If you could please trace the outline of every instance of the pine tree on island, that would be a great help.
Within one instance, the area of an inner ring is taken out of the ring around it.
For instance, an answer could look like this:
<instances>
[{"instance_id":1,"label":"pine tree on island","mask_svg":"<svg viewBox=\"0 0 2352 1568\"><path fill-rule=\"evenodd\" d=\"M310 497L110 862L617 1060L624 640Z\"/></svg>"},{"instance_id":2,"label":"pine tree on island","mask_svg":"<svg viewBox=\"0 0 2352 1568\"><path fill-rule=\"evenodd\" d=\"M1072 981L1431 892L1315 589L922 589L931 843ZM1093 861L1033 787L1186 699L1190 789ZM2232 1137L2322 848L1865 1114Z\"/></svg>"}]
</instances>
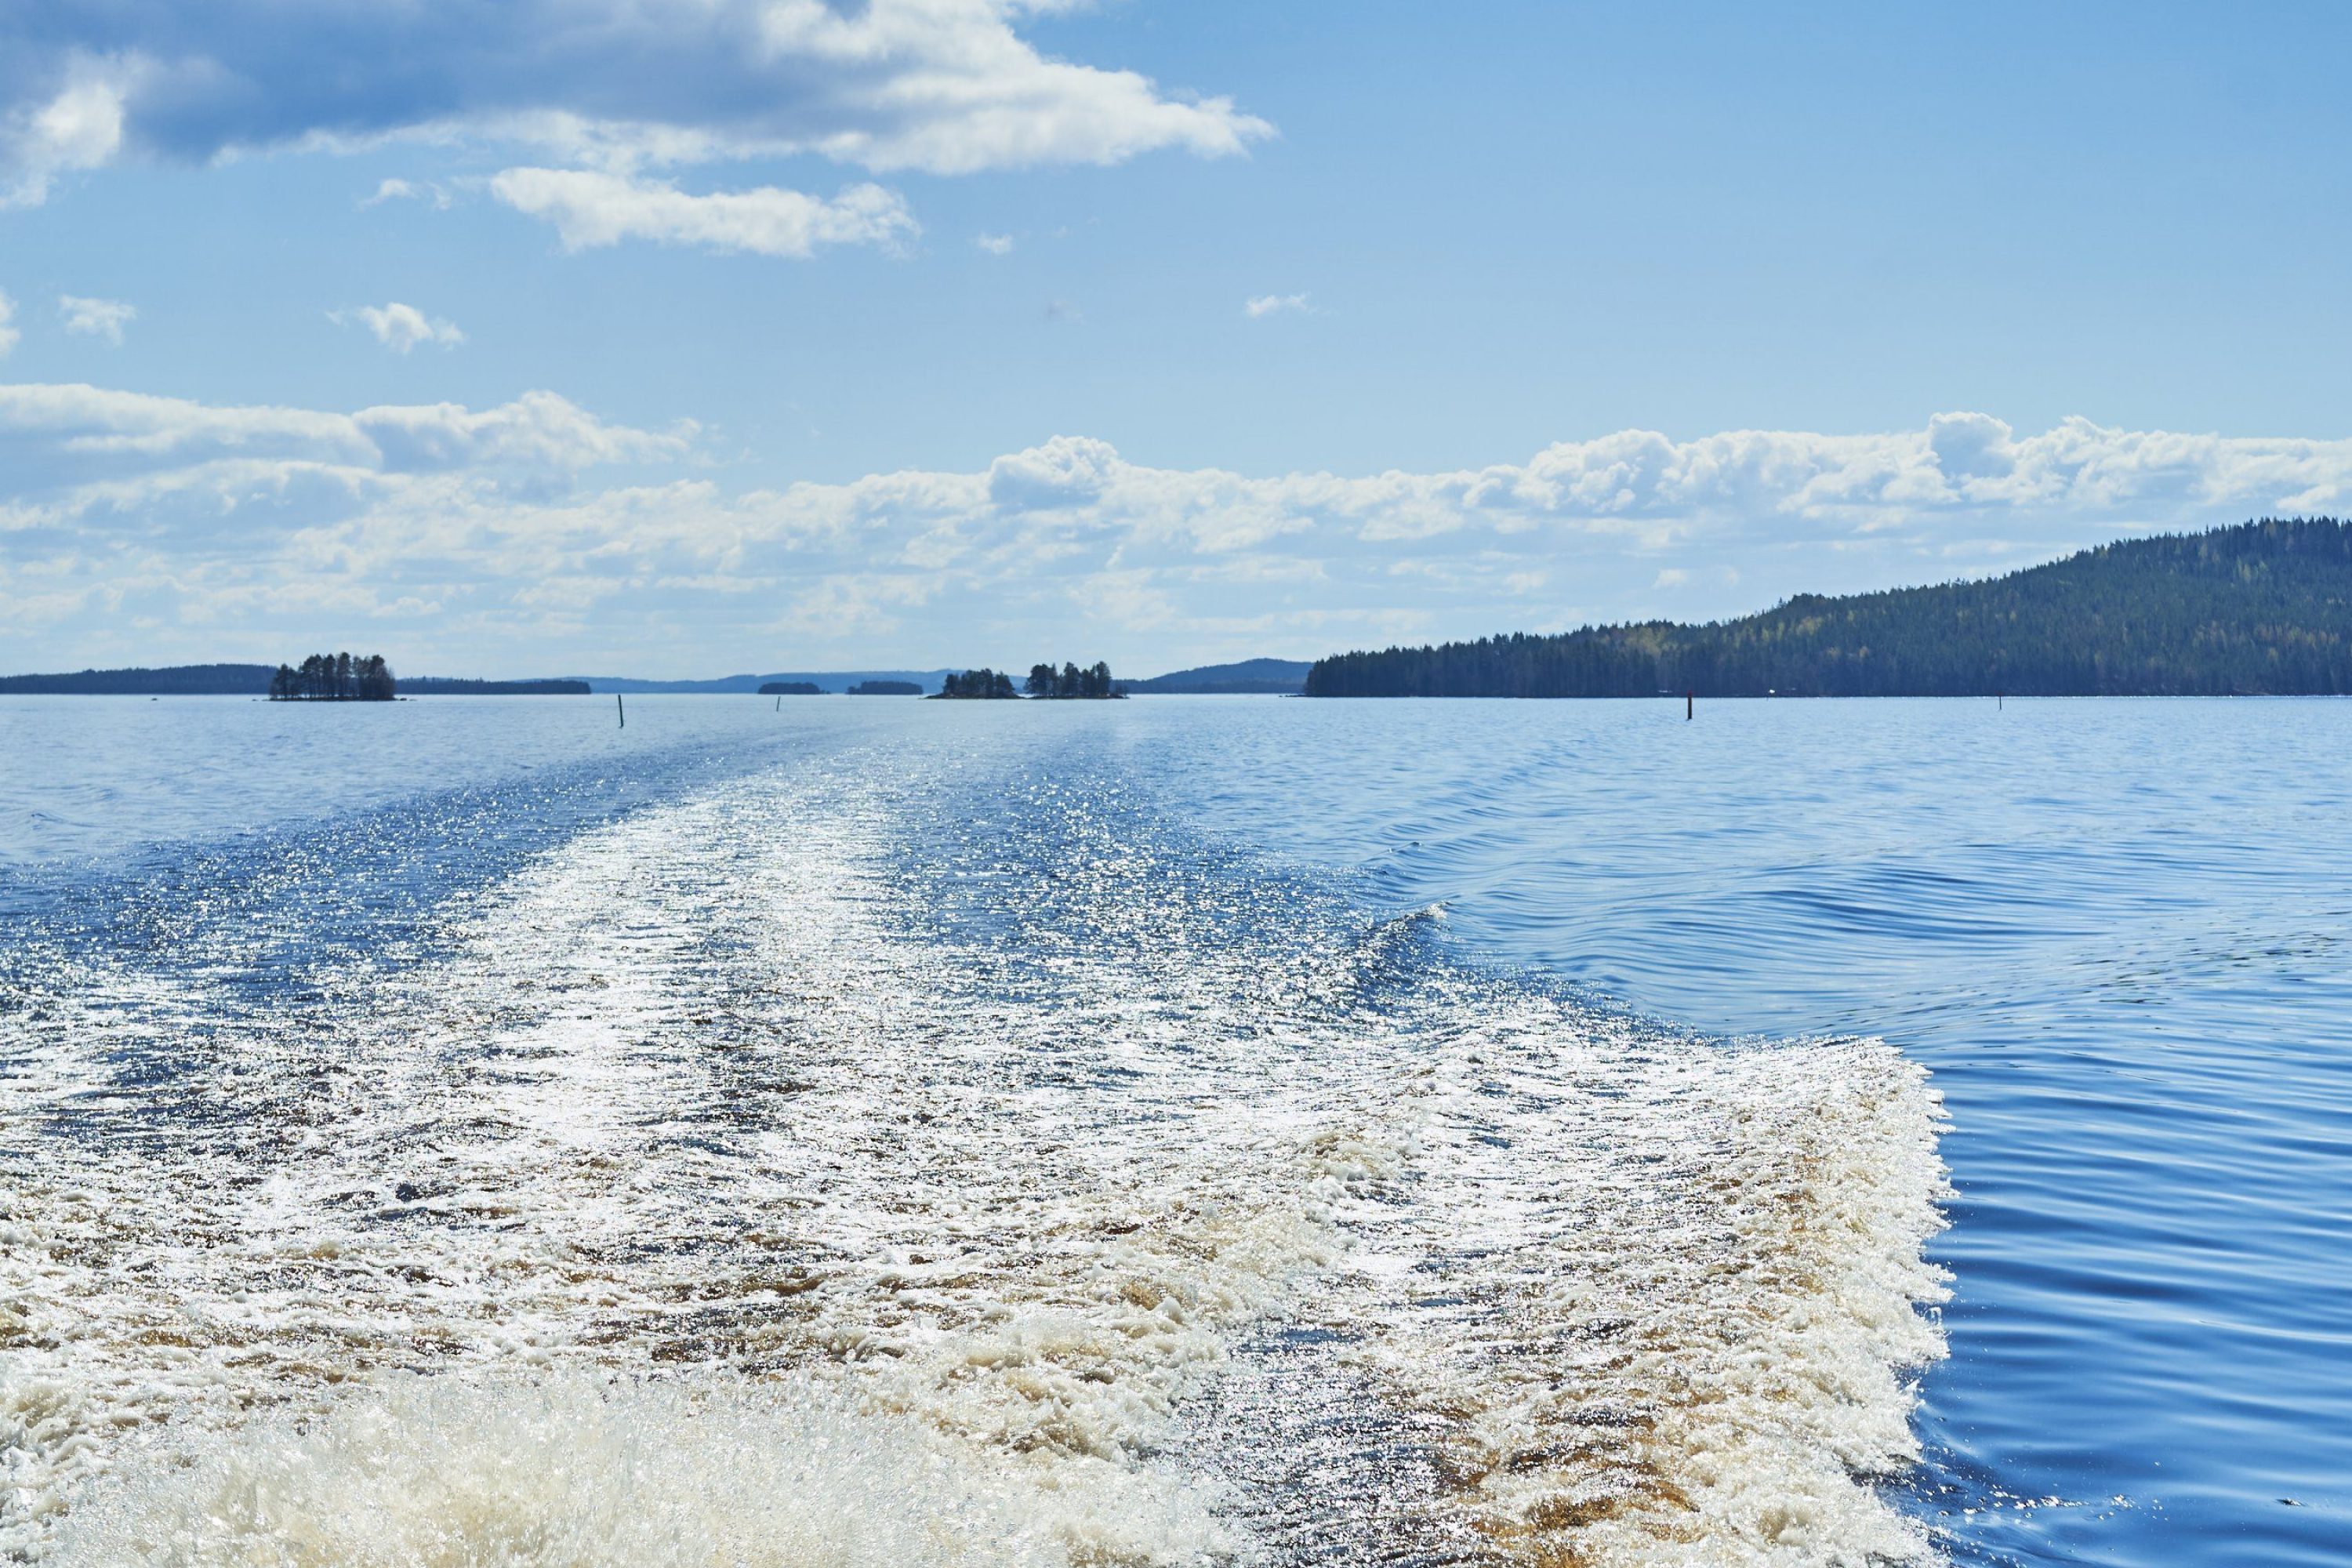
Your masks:
<instances>
[{"instance_id":1,"label":"pine tree on island","mask_svg":"<svg viewBox=\"0 0 2352 1568\"><path fill-rule=\"evenodd\" d=\"M1100 661L1083 670L1074 663L1065 663L1058 671L1049 662L1034 665L1021 689L1033 699L1061 700L1123 699L1128 693L1115 682L1108 663ZM984 668L947 676L938 698L1005 700L1018 697L1012 676Z\"/></svg>"},{"instance_id":2,"label":"pine tree on island","mask_svg":"<svg viewBox=\"0 0 2352 1568\"><path fill-rule=\"evenodd\" d=\"M982 668L946 676L941 691L934 699L982 700L1013 700L1017 696L1011 676Z\"/></svg>"},{"instance_id":3,"label":"pine tree on island","mask_svg":"<svg viewBox=\"0 0 2352 1568\"><path fill-rule=\"evenodd\" d=\"M1093 667L1082 670L1073 663L1066 663L1058 672L1047 662L1034 666L1025 683L1026 693L1033 698L1057 700L1096 700L1125 698L1127 692L1116 684L1107 662L1097 661Z\"/></svg>"},{"instance_id":4,"label":"pine tree on island","mask_svg":"<svg viewBox=\"0 0 2352 1568\"><path fill-rule=\"evenodd\" d=\"M356 659L348 651L333 655L317 654L306 657L299 668L281 664L270 679L269 700L393 700L396 692L394 675L381 654Z\"/></svg>"}]
</instances>

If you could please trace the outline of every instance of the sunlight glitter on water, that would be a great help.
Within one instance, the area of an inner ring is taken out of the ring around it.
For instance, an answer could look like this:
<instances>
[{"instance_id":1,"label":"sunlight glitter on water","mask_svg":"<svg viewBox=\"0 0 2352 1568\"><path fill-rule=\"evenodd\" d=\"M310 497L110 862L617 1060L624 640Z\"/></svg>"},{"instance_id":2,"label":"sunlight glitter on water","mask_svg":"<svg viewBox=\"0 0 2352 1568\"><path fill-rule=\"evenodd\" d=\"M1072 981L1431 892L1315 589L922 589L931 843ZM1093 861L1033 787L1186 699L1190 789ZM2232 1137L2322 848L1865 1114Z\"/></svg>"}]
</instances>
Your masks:
<instances>
[{"instance_id":1,"label":"sunlight glitter on water","mask_svg":"<svg viewBox=\"0 0 2352 1568\"><path fill-rule=\"evenodd\" d=\"M700 787L585 829L481 883L447 889L408 949L256 979L248 936L226 915L174 963L26 944L5 1022L7 1216L7 1550L64 1563L1782 1562L1924 1556L1925 1538L1866 1484L1913 1457L1906 1370L1940 1353L1923 1245L1939 1224L1938 1104L1918 1070L1869 1041L1721 1047L1446 962L1416 921L1389 923L1190 844L1072 766L1046 772L940 751L850 752ZM1347 1485L1297 1465L1335 1421L1355 1435Z\"/></svg>"}]
</instances>

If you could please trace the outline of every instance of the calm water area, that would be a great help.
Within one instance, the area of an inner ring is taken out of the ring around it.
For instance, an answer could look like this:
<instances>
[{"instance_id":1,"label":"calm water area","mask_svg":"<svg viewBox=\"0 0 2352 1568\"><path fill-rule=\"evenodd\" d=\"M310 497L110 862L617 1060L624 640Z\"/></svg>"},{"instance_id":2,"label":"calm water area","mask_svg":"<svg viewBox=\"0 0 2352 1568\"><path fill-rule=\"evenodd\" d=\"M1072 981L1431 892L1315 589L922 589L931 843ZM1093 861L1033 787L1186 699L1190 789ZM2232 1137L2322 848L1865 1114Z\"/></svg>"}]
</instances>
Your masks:
<instances>
[{"instance_id":1,"label":"calm water area","mask_svg":"<svg viewBox=\"0 0 2352 1568\"><path fill-rule=\"evenodd\" d=\"M278 1462L321 1489L307 1510L563 1518L618 1562L668 1562L677 1542L852 1541L842 1560L1864 1562L2205 1565L2352 1562L2352 708L2333 700L1753 701L1533 703L1168 698L1097 705L648 697L484 699L304 707L223 699L0 699L0 1557L131 1561ZM578 1501L614 1491L589 1468L542 1497L464 1446L594 1429L623 1396L581 1371L631 1380L611 1463L659 1493L615 1522ZM829 1458L775 1468L808 1432Z\"/></svg>"}]
</instances>

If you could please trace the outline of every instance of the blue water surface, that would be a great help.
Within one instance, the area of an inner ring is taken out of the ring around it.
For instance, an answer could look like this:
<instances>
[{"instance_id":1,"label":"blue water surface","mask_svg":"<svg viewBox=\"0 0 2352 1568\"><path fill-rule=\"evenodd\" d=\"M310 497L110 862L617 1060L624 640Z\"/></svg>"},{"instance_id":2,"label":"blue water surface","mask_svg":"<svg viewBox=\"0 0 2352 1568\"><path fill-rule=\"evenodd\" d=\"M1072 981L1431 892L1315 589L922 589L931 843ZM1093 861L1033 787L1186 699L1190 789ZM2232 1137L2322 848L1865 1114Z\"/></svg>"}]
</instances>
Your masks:
<instances>
[{"instance_id":1,"label":"blue water surface","mask_svg":"<svg viewBox=\"0 0 2352 1568\"><path fill-rule=\"evenodd\" d=\"M1919 1426L1927 1460L1901 1489L1957 1563L2231 1564L2352 1563L2352 704L2325 700L1781 701L1706 704L1686 723L1679 703L1325 702L1253 699L1161 699L1003 711L906 701L651 697L632 701L626 731L601 701L497 698L297 710L235 700L0 699L0 913L89 901L89 930L120 929L129 905L202 896L201 863L252 846L356 862L376 920L390 889L432 882L442 858L482 867L713 779L919 725L1009 723L1064 729L1170 812L1253 853L1337 870L1383 908L1444 907L1448 941L1477 959L1542 970L1665 1018L1722 1034L1878 1034L1931 1069L1950 1110L1951 1225L1934 1250L1953 1274L1949 1359L1925 1374ZM383 850L351 825L375 812L431 825Z\"/></svg>"},{"instance_id":2,"label":"blue water surface","mask_svg":"<svg viewBox=\"0 0 2352 1568\"><path fill-rule=\"evenodd\" d=\"M1915 1502L1958 1563L2188 1564L2352 1563L2352 704L2331 700L1920 700L1712 703L1687 723L1678 703L1293 702L1234 714L1209 753L1178 725L1142 759L1234 830L1327 862L1353 862L1400 907L1442 901L1461 942L1557 972L1651 1011L1723 1032L1880 1034L1933 1069L1954 1121L1943 1148L1958 1194L1935 1255L1954 1272L1950 1359L1927 1375Z\"/></svg>"}]
</instances>

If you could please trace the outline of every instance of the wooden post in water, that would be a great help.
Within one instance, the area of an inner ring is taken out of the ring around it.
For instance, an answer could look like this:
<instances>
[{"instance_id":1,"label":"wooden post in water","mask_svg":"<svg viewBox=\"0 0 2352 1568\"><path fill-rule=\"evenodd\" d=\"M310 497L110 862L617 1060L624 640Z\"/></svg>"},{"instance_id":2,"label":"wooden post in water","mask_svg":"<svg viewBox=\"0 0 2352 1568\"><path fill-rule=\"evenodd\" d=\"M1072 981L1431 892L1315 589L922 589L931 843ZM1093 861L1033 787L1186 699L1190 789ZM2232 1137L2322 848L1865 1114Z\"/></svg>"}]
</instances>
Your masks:
<instances>
[{"instance_id":1,"label":"wooden post in water","mask_svg":"<svg viewBox=\"0 0 2352 1568\"><path fill-rule=\"evenodd\" d=\"M1695 689L1686 689L1686 721L1692 721L1695 711Z\"/></svg>"},{"instance_id":2,"label":"wooden post in water","mask_svg":"<svg viewBox=\"0 0 2352 1568\"><path fill-rule=\"evenodd\" d=\"M616 711L618 715L620 729L625 730L625 710L622 694L616 690Z\"/></svg>"}]
</instances>

